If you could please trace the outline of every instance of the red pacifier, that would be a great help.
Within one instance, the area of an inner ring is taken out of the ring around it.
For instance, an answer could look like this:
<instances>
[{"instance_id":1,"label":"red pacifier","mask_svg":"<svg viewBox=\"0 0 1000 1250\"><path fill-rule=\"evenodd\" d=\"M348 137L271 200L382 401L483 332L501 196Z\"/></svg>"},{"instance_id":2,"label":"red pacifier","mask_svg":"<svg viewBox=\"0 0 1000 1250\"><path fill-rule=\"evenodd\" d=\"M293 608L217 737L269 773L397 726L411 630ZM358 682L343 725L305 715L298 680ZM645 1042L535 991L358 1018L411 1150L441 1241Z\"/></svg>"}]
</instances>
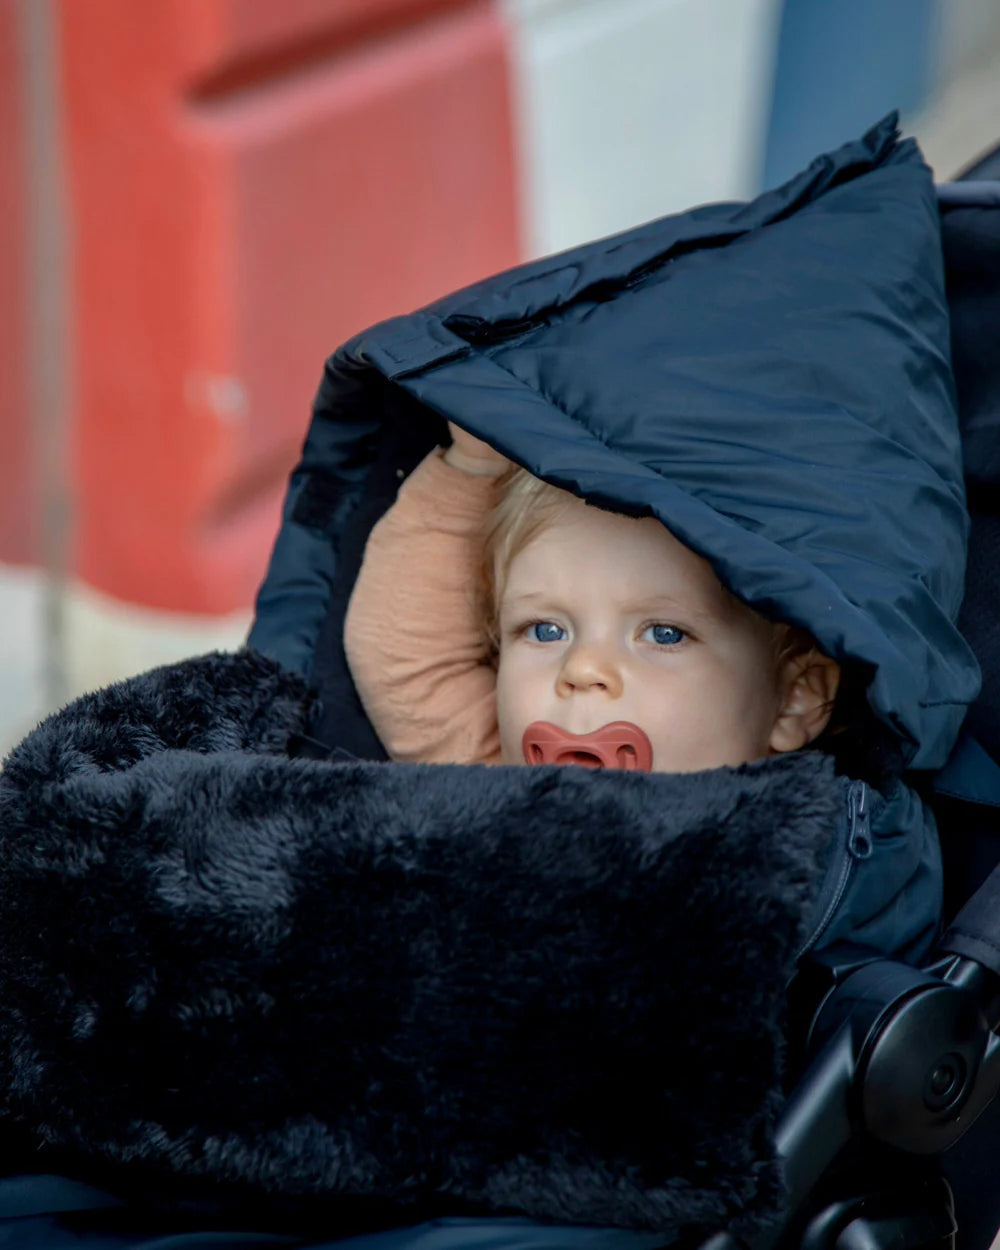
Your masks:
<instances>
[{"instance_id":1,"label":"red pacifier","mask_svg":"<svg viewBox=\"0 0 1000 1250\"><path fill-rule=\"evenodd\" d=\"M629 722L621 721L610 723L588 734L579 735L568 732L549 722L537 721L528 726L523 736L522 747L525 760L528 764L574 764L593 769L612 768L634 771L652 771L652 746L646 734L637 726Z\"/></svg>"}]
</instances>

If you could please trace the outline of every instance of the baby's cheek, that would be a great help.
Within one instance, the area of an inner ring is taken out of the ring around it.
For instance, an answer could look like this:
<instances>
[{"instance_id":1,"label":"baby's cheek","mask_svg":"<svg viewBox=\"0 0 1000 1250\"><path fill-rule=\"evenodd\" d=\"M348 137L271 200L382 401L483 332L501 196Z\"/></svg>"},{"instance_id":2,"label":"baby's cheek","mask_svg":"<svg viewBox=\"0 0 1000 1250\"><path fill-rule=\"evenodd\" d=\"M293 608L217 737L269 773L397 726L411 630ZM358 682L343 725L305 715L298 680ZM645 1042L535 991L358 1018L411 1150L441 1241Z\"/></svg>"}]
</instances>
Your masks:
<instances>
[{"instance_id":1,"label":"baby's cheek","mask_svg":"<svg viewBox=\"0 0 1000 1250\"><path fill-rule=\"evenodd\" d=\"M688 681L669 684L656 690L650 686L645 690L642 710L648 717L645 727L654 747L654 771L687 772L749 762L767 755L767 736L764 730L770 722L762 707L761 692L746 690L740 680L724 670L706 666Z\"/></svg>"},{"instance_id":2,"label":"baby's cheek","mask_svg":"<svg viewBox=\"0 0 1000 1250\"><path fill-rule=\"evenodd\" d=\"M526 725L520 726L522 717L517 705L516 688L511 676L509 664L505 672L502 661L498 671L496 692L497 706L497 715L500 738L502 760L503 764L519 764L524 762L520 747L520 740Z\"/></svg>"}]
</instances>

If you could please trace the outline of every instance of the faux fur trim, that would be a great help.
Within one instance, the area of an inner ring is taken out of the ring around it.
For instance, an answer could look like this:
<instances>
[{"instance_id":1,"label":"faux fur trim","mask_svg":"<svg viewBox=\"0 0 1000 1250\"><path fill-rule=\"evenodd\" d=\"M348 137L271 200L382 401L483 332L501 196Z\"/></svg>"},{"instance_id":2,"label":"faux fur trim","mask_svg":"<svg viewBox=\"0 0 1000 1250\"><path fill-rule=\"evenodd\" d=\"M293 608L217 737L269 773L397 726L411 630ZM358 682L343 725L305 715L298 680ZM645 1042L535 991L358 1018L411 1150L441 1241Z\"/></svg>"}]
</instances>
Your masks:
<instances>
[{"instance_id":1,"label":"faux fur trim","mask_svg":"<svg viewBox=\"0 0 1000 1250\"><path fill-rule=\"evenodd\" d=\"M11 755L0 781L0 1074L3 1115L27 1128L36 1142L166 1181L328 1203L376 1200L383 1220L420 1209L527 1214L538 1219L664 1231L752 1224L775 1217L781 1202L772 1138L782 1079L784 989L815 900L837 812L830 765L812 753L688 776L591 773L584 770L316 763L274 754L303 721L303 687L256 655L191 660L91 695L44 724Z\"/></svg>"}]
</instances>

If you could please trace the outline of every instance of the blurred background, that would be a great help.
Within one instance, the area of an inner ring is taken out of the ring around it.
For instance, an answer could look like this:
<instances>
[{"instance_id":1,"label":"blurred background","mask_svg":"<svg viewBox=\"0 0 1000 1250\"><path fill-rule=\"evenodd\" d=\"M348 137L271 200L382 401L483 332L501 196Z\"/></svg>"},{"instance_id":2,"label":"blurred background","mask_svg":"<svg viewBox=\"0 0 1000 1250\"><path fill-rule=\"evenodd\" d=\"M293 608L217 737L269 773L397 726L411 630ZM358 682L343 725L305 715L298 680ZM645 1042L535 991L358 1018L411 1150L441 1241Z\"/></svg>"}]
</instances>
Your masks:
<instances>
[{"instance_id":1,"label":"blurred background","mask_svg":"<svg viewBox=\"0 0 1000 1250\"><path fill-rule=\"evenodd\" d=\"M352 332L502 267L702 201L753 196L897 107L942 181L1000 140L1000 3L996 0L142 0L0 0L0 336L5 356L0 375L0 752L72 695L169 659L242 642L325 357Z\"/></svg>"}]
</instances>

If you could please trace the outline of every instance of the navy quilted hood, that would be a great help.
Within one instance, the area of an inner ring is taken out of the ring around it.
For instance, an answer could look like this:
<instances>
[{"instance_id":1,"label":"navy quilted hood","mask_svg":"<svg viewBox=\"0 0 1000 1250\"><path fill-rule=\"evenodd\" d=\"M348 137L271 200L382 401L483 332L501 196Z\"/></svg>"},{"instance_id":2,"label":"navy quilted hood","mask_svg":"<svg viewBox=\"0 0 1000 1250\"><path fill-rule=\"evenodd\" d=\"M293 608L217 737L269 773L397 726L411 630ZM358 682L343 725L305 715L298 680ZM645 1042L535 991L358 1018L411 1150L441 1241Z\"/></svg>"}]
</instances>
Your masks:
<instances>
[{"instance_id":1,"label":"navy quilted hood","mask_svg":"<svg viewBox=\"0 0 1000 1250\"><path fill-rule=\"evenodd\" d=\"M938 768L947 756L979 681L976 663L954 625L963 590L967 525L936 197L930 173L913 141L899 141L894 116L754 201L703 206L496 276L410 315L383 322L347 343L329 360L303 465L329 435L318 427L331 415L357 440L341 478L359 474L373 438L372 387L403 392L412 409L454 420L545 479L615 511L658 517L679 539L708 558L729 589L767 615L806 627L830 655L863 663L872 672L869 699L879 717L898 733L910 767Z\"/></svg>"}]
</instances>

